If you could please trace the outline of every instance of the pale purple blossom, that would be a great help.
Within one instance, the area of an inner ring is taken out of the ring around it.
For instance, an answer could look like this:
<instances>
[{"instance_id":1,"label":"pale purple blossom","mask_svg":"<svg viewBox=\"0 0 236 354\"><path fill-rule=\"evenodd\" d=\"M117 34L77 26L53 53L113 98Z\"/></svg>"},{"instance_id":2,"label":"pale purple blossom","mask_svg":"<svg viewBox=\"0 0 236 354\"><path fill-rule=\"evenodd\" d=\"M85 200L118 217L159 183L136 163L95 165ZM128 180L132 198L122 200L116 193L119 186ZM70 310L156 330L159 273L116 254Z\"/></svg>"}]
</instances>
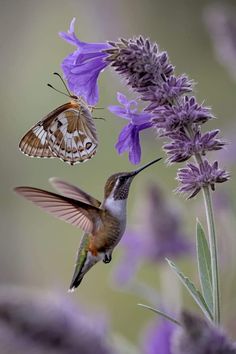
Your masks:
<instances>
[{"instance_id":1,"label":"pale purple blossom","mask_svg":"<svg viewBox=\"0 0 236 354\"><path fill-rule=\"evenodd\" d=\"M171 163L178 162L182 162L187 160L195 154L201 154L202 156L206 155L206 152L216 150L220 150L226 143L215 137L220 133L218 129L202 134L199 128L191 137L186 134L184 130L180 130L176 132L170 133L168 134L168 138L171 138L170 142L166 143L163 147L166 152L168 156L167 162Z\"/></svg>"},{"instance_id":2,"label":"pale purple blossom","mask_svg":"<svg viewBox=\"0 0 236 354\"><path fill-rule=\"evenodd\" d=\"M75 51L67 56L62 62L61 67L70 89L75 95L81 96L91 105L95 105L98 101L98 86L97 82L100 72L105 69L108 64L104 59L108 56L104 51L110 47L108 43L88 43L80 41L76 36L74 31L75 17L71 22L68 32L59 32L60 37L69 43L77 47Z\"/></svg>"},{"instance_id":3,"label":"pale purple blossom","mask_svg":"<svg viewBox=\"0 0 236 354\"><path fill-rule=\"evenodd\" d=\"M223 183L229 179L229 174L223 170L219 169L217 160L212 165L205 159L199 166L189 163L183 168L179 169L177 174L177 178L181 185L177 188L177 192L186 193L188 194L188 198L194 197L203 187L210 186L213 191L216 183Z\"/></svg>"},{"instance_id":4,"label":"pale purple blossom","mask_svg":"<svg viewBox=\"0 0 236 354\"><path fill-rule=\"evenodd\" d=\"M172 354L171 348L171 344L173 335L176 330L177 325L165 319L161 318L159 320L152 323L147 329L144 337L143 350L143 354Z\"/></svg>"},{"instance_id":5,"label":"pale purple blossom","mask_svg":"<svg viewBox=\"0 0 236 354\"><path fill-rule=\"evenodd\" d=\"M153 122L157 129L162 129L165 133L165 135L174 131L177 131L183 127L187 128L197 124L200 125L204 123L208 120L214 118L209 108L204 106L197 103L195 97L191 97L185 96L181 101L181 102L170 105L160 106L154 110L153 114L155 115Z\"/></svg>"},{"instance_id":6,"label":"pale purple blossom","mask_svg":"<svg viewBox=\"0 0 236 354\"><path fill-rule=\"evenodd\" d=\"M73 304L70 300L55 294L47 295L40 293L31 292L15 287L0 287L0 353L35 354L95 354L110 354L114 353L107 342L107 332L104 324L101 319L86 315L83 311Z\"/></svg>"},{"instance_id":7,"label":"pale purple blossom","mask_svg":"<svg viewBox=\"0 0 236 354\"><path fill-rule=\"evenodd\" d=\"M210 164L204 161L202 157L205 156L207 151L218 150L222 149L225 143L215 137L220 132L217 130L208 132L201 134L201 126L211 119L215 118L211 111L211 109L197 102L195 97L190 95L193 89L193 83L186 75L174 76L174 68L170 62L167 53L159 51L158 45L140 37L135 39L125 40L109 43L113 48L106 51L109 55L106 59L119 74L126 79L127 85L140 94L140 98L148 104L146 110L154 116L152 120L153 126L161 137L169 138L169 141L165 143L164 148L168 155L167 162L169 163L185 161L192 157L196 157L199 165L198 172L194 171L188 166L184 169L180 169L177 177L180 183L178 191L183 192L189 191L191 197L197 194L203 186L209 184L213 188L215 183L219 183L228 180L229 176L224 170L220 170L215 164L209 168ZM120 139L119 144L119 150L127 149L126 143L126 139Z\"/></svg>"},{"instance_id":8,"label":"pale purple blossom","mask_svg":"<svg viewBox=\"0 0 236 354\"><path fill-rule=\"evenodd\" d=\"M150 86L147 90L147 88L143 89L143 95L141 95L141 100L148 101L152 102L144 109L151 112L160 106L166 104L174 103L177 98L187 93L192 91L193 82L189 80L186 75L176 76L171 76L160 82L158 86ZM142 89L138 91L142 93Z\"/></svg>"},{"instance_id":9,"label":"pale purple blossom","mask_svg":"<svg viewBox=\"0 0 236 354\"><path fill-rule=\"evenodd\" d=\"M221 329L214 326L210 323L203 319L186 311L182 313L181 320L182 327L178 327L173 336L172 343L172 354L236 354L236 346L226 337L225 333Z\"/></svg>"},{"instance_id":10,"label":"pale purple blossom","mask_svg":"<svg viewBox=\"0 0 236 354\"><path fill-rule=\"evenodd\" d=\"M168 56L166 52L160 52L156 43L152 44L149 39L144 39L141 35L139 38L129 39L130 40L121 39L117 42L109 42L111 48L105 51L110 55L105 60L110 63L113 68L126 79L128 85L132 87L135 91L144 93L145 89L149 90L149 87L158 85L163 80L162 76L169 77L173 74L174 67L170 64Z\"/></svg>"},{"instance_id":11,"label":"pale purple blossom","mask_svg":"<svg viewBox=\"0 0 236 354\"><path fill-rule=\"evenodd\" d=\"M125 95L117 92L117 99L121 106L109 106L108 109L114 114L124 119L128 120L129 123L122 130L119 136L116 144L116 148L119 154L121 154L126 151L130 152L129 153L129 160L134 164L139 164L141 157L141 149L139 133L141 131L151 127L152 125L151 120L152 116L150 113L143 111L139 112L138 109L136 100L128 100Z\"/></svg>"}]
</instances>

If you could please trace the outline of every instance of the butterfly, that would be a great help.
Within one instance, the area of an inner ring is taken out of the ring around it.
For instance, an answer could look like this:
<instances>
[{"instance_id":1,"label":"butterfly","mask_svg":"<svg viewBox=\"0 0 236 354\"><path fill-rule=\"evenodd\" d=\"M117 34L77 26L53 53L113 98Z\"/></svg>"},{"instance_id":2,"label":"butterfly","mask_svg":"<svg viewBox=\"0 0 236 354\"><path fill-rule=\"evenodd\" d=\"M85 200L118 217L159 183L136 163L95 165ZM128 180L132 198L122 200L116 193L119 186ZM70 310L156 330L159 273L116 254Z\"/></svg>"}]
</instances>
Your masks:
<instances>
[{"instance_id":1,"label":"butterfly","mask_svg":"<svg viewBox=\"0 0 236 354\"><path fill-rule=\"evenodd\" d=\"M51 112L36 124L24 135L19 144L19 149L26 155L31 157L52 158L57 157L63 161L72 165L86 161L94 156L97 150L98 140L96 129L92 115L92 111L93 107L89 106L83 98L71 95L63 79L58 73L53 73L58 76L59 76L66 88L71 101L60 106ZM54 88L51 84L47 84L52 88L64 94L64 93Z\"/></svg>"}]
</instances>

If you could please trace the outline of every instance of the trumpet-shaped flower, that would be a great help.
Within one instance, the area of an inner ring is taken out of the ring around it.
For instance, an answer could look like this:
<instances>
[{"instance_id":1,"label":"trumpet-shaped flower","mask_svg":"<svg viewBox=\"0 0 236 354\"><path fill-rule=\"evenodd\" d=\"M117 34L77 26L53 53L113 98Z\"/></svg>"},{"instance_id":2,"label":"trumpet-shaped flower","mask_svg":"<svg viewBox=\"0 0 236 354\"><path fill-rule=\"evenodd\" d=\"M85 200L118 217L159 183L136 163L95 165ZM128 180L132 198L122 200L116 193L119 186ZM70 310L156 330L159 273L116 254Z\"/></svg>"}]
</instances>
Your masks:
<instances>
[{"instance_id":1,"label":"trumpet-shaped flower","mask_svg":"<svg viewBox=\"0 0 236 354\"><path fill-rule=\"evenodd\" d=\"M88 43L80 41L76 36L74 31L75 17L71 22L70 27L67 33L63 32L59 33L60 37L69 43L77 47L75 51L67 56L62 62L61 67L70 89L74 93L79 96L82 96L86 100L88 104L93 105L98 102L98 86L97 82L100 72L109 64L104 59L109 55L102 51L110 47L110 45L106 43Z\"/></svg>"},{"instance_id":2,"label":"trumpet-shaped flower","mask_svg":"<svg viewBox=\"0 0 236 354\"><path fill-rule=\"evenodd\" d=\"M121 154L126 151L130 152L129 153L129 160L134 164L139 164L141 157L141 149L139 136L139 132L152 126L151 120L153 116L149 113L144 111L138 113L137 101L133 100L129 101L126 96L120 93L117 93L117 99L121 106L109 106L108 108L111 112L120 117L129 121L129 124L124 127L121 132L117 141L116 148L119 154Z\"/></svg>"}]
</instances>

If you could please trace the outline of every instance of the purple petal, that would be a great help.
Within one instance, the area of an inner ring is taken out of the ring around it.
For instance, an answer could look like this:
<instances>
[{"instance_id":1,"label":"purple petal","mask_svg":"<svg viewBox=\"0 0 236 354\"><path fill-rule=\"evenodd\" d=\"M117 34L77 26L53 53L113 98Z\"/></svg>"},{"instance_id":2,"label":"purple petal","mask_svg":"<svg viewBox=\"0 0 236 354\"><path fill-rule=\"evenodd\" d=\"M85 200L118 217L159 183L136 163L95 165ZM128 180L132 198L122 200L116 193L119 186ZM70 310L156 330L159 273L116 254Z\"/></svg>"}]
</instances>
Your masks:
<instances>
[{"instance_id":1,"label":"purple petal","mask_svg":"<svg viewBox=\"0 0 236 354\"><path fill-rule=\"evenodd\" d=\"M138 125L140 125L147 122L150 122L150 127L152 125L150 121L153 117L153 115L149 113L143 111L139 113L132 113L132 120L133 124Z\"/></svg>"},{"instance_id":2,"label":"purple petal","mask_svg":"<svg viewBox=\"0 0 236 354\"><path fill-rule=\"evenodd\" d=\"M130 138L132 131L133 128L132 124L129 124L123 128L118 138L118 140L115 146L117 150L118 153L121 154L125 151L129 150Z\"/></svg>"},{"instance_id":3,"label":"purple petal","mask_svg":"<svg viewBox=\"0 0 236 354\"><path fill-rule=\"evenodd\" d=\"M170 354L172 353L171 348L171 343L173 334L175 331L177 326L172 323L169 321L162 319L161 320L157 322L159 323L154 322L151 327L147 330L146 337L144 345L144 353L147 354Z\"/></svg>"},{"instance_id":4,"label":"purple petal","mask_svg":"<svg viewBox=\"0 0 236 354\"><path fill-rule=\"evenodd\" d=\"M108 110L114 114L120 117L125 119L130 120L130 117L125 108L124 108L120 106L108 106Z\"/></svg>"},{"instance_id":5,"label":"purple petal","mask_svg":"<svg viewBox=\"0 0 236 354\"><path fill-rule=\"evenodd\" d=\"M119 92L117 92L117 99L120 104L126 106L129 102L126 96L123 94Z\"/></svg>"},{"instance_id":6,"label":"purple petal","mask_svg":"<svg viewBox=\"0 0 236 354\"><path fill-rule=\"evenodd\" d=\"M137 107L138 105L136 100L131 100L129 101L125 95L119 92L117 92L117 99L119 103L125 107L128 114L131 115L132 113L137 111Z\"/></svg>"},{"instance_id":7,"label":"purple petal","mask_svg":"<svg viewBox=\"0 0 236 354\"><path fill-rule=\"evenodd\" d=\"M75 34L74 30L74 26L76 19L77 18L73 18L71 22L70 27L68 32L59 32L59 36L66 41L71 44L78 47L79 50L85 54L88 53L92 53L101 52L102 50L109 49L110 45L107 43L88 43L80 41ZM102 56L106 56L106 54L105 53L99 53L104 55Z\"/></svg>"},{"instance_id":8,"label":"purple petal","mask_svg":"<svg viewBox=\"0 0 236 354\"><path fill-rule=\"evenodd\" d=\"M62 63L62 69L67 80L70 90L77 95L84 97L88 104L93 105L97 103L98 99L98 87L97 82L98 76L100 72L106 65L100 58L93 60L87 61L80 65L75 66L74 62L77 52L69 55Z\"/></svg>"},{"instance_id":9,"label":"purple petal","mask_svg":"<svg viewBox=\"0 0 236 354\"><path fill-rule=\"evenodd\" d=\"M74 32L74 26L76 18L73 18L70 24L70 27L68 32L59 32L59 36L66 41L71 44L78 47L82 44L76 36Z\"/></svg>"},{"instance_id":10,"label":"purple petal","mask_svg":"<svg viewBox=\"0 0 236 354\"><path fill-rule=\"evenodd\" d=\"M72 19L68 33L62 32L58 33L64 40L77 47L76 51L65 58L61 65L64 75L68 83L70 90L77 95L82 97L86 100L88 104L95 105L98 100L98 88L97 81L100 73L108 64L104 60L108 55L102 51L111 47L108 43L88 43L80 41L75 35L74 30L75 19Z\"/></svg>"},{"instance_id":11,"label":"purple petal","mask_svg":"<svg viewBox=\"0 0 236 354\"><path fill-rule=\"evenodd\" d=\"M130 162L134 164L138 164L140 162L141 158L141 149L139 135L139 130L134 128L133 129L131 133L131 136L129 150L129 158Z\"/></svg>"},{"instance_id":12,"label":"purple petal","mask_svg":"<svg viewBox=\"0 0 236 354\"><path fill-rule=\"evenodd\" d=\"M215 326L206 320L186 311L183 311L181 317L181 326L179 326L174 334L172 343L172 347L173 354L236 354L236 349L235 344L230 341L224 332L221 328Z\"/></svg>"}]
</instances>

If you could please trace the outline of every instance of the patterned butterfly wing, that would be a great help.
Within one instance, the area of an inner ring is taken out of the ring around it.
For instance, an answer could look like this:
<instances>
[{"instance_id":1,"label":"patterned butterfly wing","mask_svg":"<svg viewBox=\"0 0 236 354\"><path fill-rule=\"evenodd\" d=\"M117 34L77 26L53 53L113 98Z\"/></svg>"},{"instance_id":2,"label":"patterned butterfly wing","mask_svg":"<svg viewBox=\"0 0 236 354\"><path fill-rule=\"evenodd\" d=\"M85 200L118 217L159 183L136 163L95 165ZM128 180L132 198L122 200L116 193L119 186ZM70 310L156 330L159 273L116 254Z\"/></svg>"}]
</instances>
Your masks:
<instances>
[{"instance_id":1,"label":"patterned butterfly wing","mask_svg":"<svg viewBox=\"0 0 236 354\"><path fill-rule=\"evenodd\" d=\"M66 103L49 113L46 117L41 120L35 125L24 135L19 144L19 148L22 152L28 156L33 157L39 157L46 158L57 157L53 153L49 146L48 141L48 132L49 128L53 123L59 114L70 107L72 103Z\"/></svg>"},{"instance_id":2,"label":"patterned butterfly wing","mask_svg":"<svg viewBox=\"0 0 236 354\"><path fill-rule=\"evenodd\" d=\"M96 152L98 142L95 124L91 115L91 112L85 105L72 101L61 106L54 110L50 114L40 121L32 128L26 134L21 140L19 147L22 152L27 155L33 157L57 157L66 162L72 165L77 163L86 161L92 157Z\"/></svg>"},{"instance_id":3,"label":"patterned butterfly wing","mask_svg":"<svg viewBox=\"0 0 236 354\"><path fill-rule=\"evenodd\" d=\"M91 158L96 153L98 142L96 130L90 110L86 107L78 104L77 107L73 107L66 110L59 114L52 124L50 126L48 132L48 143L52 153L64 161L72 165L78 163L86 161Z\"/></svg>"}]
</instances>

